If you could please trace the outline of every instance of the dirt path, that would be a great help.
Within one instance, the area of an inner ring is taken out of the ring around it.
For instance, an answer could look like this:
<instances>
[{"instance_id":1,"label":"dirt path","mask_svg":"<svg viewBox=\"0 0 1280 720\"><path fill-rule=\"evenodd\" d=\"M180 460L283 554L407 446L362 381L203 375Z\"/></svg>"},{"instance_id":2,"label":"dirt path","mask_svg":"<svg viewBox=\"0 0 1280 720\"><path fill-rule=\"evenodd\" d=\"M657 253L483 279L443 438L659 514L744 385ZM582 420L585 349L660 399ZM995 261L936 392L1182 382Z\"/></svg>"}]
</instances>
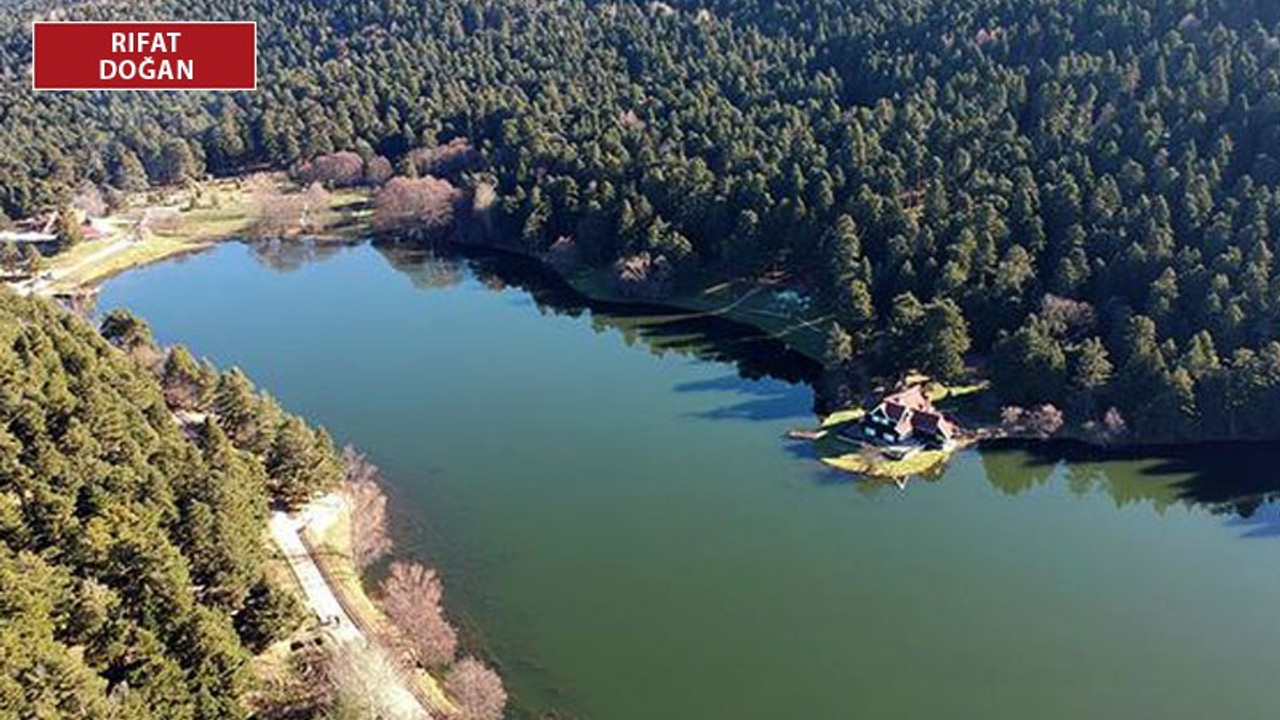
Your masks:
<instances>
[{"instance_id":1,"label":"dirt path","mask_svg":"<svg viewBox=\"0 0 1280 720\"><path fill-rule=\"evenodd\" d=\"M20 290L28 294L50 294L56 282L85 268L101 262L115 254L123 251L131 246L133 242L129 237L117 240L85 257L75 264L68 267L53 269L19 286Z\"/></svg>"},{"instance_id":2,"label":"dirt path","mask_svg":"<svg viewBox=\"0 0 1280 720\"><path fill-rule=\"evenodd\" d=\"M346 612L332 588L328 584L300 535L303 528L312 523L325 524L342 508L342 501L333 495L309 504L297 515L274 512L269 523L271 535L287 561L302 588L308 609L314 613L321 622L328 624L328 632L336 642L343 645L350 644L365 647L371 643ZM380 695L379 704L389 717L398 720L428 720L432 716L404 683L397 679L378 688Z\"/></svg>"}]
</instances>

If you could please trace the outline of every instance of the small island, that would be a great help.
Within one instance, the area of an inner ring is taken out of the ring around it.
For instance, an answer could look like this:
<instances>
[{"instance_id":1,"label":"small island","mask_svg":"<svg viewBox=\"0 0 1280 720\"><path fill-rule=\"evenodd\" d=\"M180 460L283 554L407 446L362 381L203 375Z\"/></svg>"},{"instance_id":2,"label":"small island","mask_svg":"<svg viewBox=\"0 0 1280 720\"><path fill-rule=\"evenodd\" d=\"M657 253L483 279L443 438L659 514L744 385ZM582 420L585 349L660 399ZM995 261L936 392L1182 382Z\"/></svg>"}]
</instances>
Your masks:
<instances>
[{"instance_id":1,"label":"small island","mask_svg":"<svg viewBox=\"0 0 1280 720\"><path fill-rule=\"evenodd\" d=\"M970 446L984 435L984 431L966 429L952 416L934 404L939 401L971 395L984 386L950 387L923 376L915 375L906 378L889 390L880 392L864 407L850 408L827 415L819 429L788 433L792 439L812 440L817 457L826 465L873 479L894 481L900 483L913 476L925 477L940 472L954 451Z\"/></svg>"}]
</instances>

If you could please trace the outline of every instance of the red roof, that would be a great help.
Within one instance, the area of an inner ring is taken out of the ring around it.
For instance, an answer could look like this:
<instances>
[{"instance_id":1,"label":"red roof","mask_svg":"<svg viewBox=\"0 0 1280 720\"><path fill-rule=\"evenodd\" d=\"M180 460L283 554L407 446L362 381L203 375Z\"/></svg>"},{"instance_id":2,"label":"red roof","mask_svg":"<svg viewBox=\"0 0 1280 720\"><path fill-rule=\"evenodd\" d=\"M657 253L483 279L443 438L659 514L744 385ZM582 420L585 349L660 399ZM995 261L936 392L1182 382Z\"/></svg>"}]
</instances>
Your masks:
<instances>
[{"instance_id":1,"label":"red roof","mask_svg":"<svg viewBox=\"0 0 1280 720\"><path fill-rule=\"evenodd\" d=\"M930 402L919 385L915 385L883 398L886 405L901 405L915 412L935 412Z\"/></svg>"},{"instance_id":2,"label":"red roof","mask_svg":"<svg viewBox=\"0 0 1280 720\"><path fill-rule=\"evenodd\" d=\"M954 425L940 414L935 412L927 412L921 411L913 414L911 418L912 428L917 431L941 435L945 437L950 437L954 430Z\"/></svg>"},{"instance_id":3,"label":"red roof","mask_svg":"<svg viewBox=\"0 0 1280 720\"><path fill-rule=\"evenodd\" d=\"M884 411L887 416L895 422L901 420L908 412L908 407L900 403L887 400L884 403Z\"/></svg>"},{"instance_id":4,"label":"red roof","mask_svg":"<svg viewBox=\"0 0 1280 720\"><path fill-rule=\"evenodd\" d=\"M957 427L941 413L935 409L919 384L885 397L877 408L890 422L897 433L902 436L917 432L951 438Z\"/></svg>"}]
</instances>

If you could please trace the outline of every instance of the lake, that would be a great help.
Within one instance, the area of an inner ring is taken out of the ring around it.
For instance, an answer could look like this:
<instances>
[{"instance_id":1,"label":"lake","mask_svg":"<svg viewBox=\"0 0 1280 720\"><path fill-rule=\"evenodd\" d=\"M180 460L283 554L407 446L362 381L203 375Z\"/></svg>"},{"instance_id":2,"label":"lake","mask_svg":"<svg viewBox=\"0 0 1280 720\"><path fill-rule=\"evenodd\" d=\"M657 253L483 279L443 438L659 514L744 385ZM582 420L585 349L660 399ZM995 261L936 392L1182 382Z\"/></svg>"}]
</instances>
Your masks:
<instances>
[{"instance_id":1,"label":"lake","mask_svg":"<svg viewBox=\"0 0 1280 720\"><path fill-rule=\"evenodd\" d=\"M1274 447L1209 447L1183 456L1094 459L1065 447L960 452L938 480L897 486L858 481L823 468L783 432L815 423L807 363L747 329L648 311L588 306L526 263L490 258L468 260L359 247L322 249L224 244L206 253L127 273L104 286L98 308L127 307L149 320L160 342L185 344L223 367L240 366L284 404L365 450L385 470L399 557L420 559L441 569L449 611L465 626L468 641L498 662L523 718L555 710L565 717L616 720L973 718L1218 720L1280 717L1280 505L1268 501L1280 487Z\"/></svg>"}]
</instances>

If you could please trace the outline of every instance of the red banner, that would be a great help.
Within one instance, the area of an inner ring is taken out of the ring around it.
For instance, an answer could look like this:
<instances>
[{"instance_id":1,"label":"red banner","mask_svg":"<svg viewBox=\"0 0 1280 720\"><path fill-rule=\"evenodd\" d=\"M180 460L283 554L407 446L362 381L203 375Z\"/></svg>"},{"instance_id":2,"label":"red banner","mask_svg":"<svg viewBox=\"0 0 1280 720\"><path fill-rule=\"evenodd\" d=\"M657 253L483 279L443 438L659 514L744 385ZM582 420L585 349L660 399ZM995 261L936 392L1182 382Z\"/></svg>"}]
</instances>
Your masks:
<instances>
[{"instance_id":1,"label":"red banner","mask_svg":"<svg viewBox=\"0 0 1280 720\"><path fill-rule=\"evenodd\" d=\"M33 88L37 90L102 90L125 89L156 90L247 90L256 88L256 24L252 22L35 22L33 28Z\"/></svg>"}]
</instances>

